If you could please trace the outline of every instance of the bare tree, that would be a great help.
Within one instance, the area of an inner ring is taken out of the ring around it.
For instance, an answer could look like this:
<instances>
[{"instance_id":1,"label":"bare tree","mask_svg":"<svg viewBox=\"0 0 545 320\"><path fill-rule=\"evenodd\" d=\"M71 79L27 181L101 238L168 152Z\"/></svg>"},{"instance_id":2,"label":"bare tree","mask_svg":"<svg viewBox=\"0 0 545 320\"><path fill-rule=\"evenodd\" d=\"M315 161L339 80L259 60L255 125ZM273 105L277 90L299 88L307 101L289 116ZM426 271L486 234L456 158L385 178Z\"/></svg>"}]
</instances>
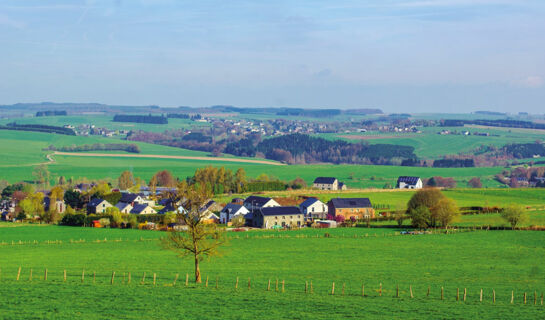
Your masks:
<instances>
[{"instance_id":1,"label":"bare tree","mask_svg":"<svg viewBox=\"0 0 545 320\"><path fill-rule=\"evenodd\" d=\"M174 230L169 232L168 236L161 239L163 248L176 252L180 258L190 256L194 259L195 267L195 283L201 283L201 275L198 263L206 257L211 257L219 255L219 247L226 243L225 231L213 223L205 222L206 210L201 210L209 199L210 195L203 186L188 186L184 181L178 185L178 190L177 194L172 196L171 200L175 203L180 199L186 199L182 209L180 208L176 209L177 219L185 225L184 229L178 231Z\"/></svg>"}]
</instances>

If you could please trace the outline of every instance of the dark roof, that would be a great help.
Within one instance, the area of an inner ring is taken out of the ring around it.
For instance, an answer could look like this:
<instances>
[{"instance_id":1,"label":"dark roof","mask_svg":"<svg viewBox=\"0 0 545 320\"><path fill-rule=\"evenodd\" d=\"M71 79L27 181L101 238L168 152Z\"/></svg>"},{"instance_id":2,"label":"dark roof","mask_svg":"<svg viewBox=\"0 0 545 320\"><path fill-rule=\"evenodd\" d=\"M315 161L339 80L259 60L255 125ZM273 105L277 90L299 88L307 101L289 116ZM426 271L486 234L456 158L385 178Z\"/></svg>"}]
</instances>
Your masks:
<instances>
[{"instance_id":1,"label":"dark roof","mask_svg":"<svg viewBox=\"0 0 545 320\"><path fill-rule=\"evenodd\" d=\"M130 203L134 202L139 195L138 194L128 193L122 193L122 196L119 202Z\"/></svg>"},{"instance_id":2,"label":"dark roof","mask_svg":"<svg viewBox=\"0 0 545 320\"><path fill-rule=\"evenodd\" d=\"M243 206L236 204L232 203L228 203L221 211L221 212L225 212L229 213L234 212L238 212Z\"/></svg>"},{"instance_id":3,"label":"dark roof","mask_svg":"<svg viewBox=\"0 0 545 320\"><path fill-rule=\"evenodd\" d=\"M91 200L87 205L87 207L95 207L97 206L104 201L107 201L99 198L93 198L95 199L91 199Z\"/></svg>"},{"instance_id":4,"label":"dark roof","mask_svg":"<svg viewBox=\"0 0 545 320\"><path fill-rule=\"evenodd\" d=\"M148 206L147 204L135 204L134 208L130 211L130 213L134 213L138 214L145 210Z\"/></svg>"},{"instance_id":5,"label":"dark roof","mask_svg":"<svg viewBox=\"0 0 545 320\"><path fill-rule=\"evenodd\" d=\"M333 184L337 179L333 177L317 177L314 181L314 183L321 184Z\"/></svg>"},{"instance_id":6,"label":"dark roof","mask_svg":"<svg viewBox=\"0 0 545 320\"><path fill-rule=\"evenodd\" d=\"M334 198L330 200L330 201L335 208L367 208L372 207L371 203L369 199L370 198Z\"/></svg>"},{"instance_id":7,"label":"dark roof","mask_svg":"<svg viewBox=\"0 0 545 320\"><path fill-rule=\"evenodd\" d=\"M264 205L269 201L271 200L271 198L256 196L249 196L244 200L244 204L253 204L251 205L260 207Z\"/></svg>"},{"instance_id":8,"label":"dark roof","mask_svg":"<svg viewBox=\"0 0 545 320\"><path fill-rule=\"evenodd\" d=\"M160 214L164 214L168 212L172 212L176 211L176 207L175 209L171 201L167 205L158 212Z\"/></svg>"},{"instance_id":9,"label":"dark roof","mask_svg":"<svg viewBox=\"0 0 545 320\"><path fill-rule=\"evenodd\" d=\"M308 207L315 203L315 202L320 201L316 198L314 198L312 197L307 199L298 206L303 207Z\"/></svg>"},{"instance_id":10,"label":"dark roof","mask_svg":"<svg viewBox=\"0 0 545 320\"><path fill-rule=\"evenodd\" d=\"M278 207L271 207L261 208L260 211L264 216L285 215L295 215L302 214L302 213L299 207L293 206L280 206Z\"/></svg>"},{"instance_id":11,"label":"dark roof","mask_svg":"<svg viewBox=\"0 0 545 320\"><path fill-rule=\"evenodd\" d=\"M122 210L126 208L126 207L130 205L130 203L120 202L122 201L118 202L115 206L116 207L120 210Z\"/></svg>"},{"instance_id":12,"label":"dark roof","mask_svg":"<svg viewBox=\"0 0 545 320\"><path fill-rule=\"evenodd\" d=\"M203 207L204 209L208 209L209 208L216 203L214 200L211 200L207 202Z\"/></svg>"},{"instance_id":13,"label":"dark roof","mask_svg":"<svg viewBox=\"0 0 545 320\"><path fill-rule=\"evenodd\" d=\"M401 182L403 182L410 185L416 185L416 184L420 178L419 177L405 176L400 176L397 181L398 185Z\"/></svg>"}]
</instances>

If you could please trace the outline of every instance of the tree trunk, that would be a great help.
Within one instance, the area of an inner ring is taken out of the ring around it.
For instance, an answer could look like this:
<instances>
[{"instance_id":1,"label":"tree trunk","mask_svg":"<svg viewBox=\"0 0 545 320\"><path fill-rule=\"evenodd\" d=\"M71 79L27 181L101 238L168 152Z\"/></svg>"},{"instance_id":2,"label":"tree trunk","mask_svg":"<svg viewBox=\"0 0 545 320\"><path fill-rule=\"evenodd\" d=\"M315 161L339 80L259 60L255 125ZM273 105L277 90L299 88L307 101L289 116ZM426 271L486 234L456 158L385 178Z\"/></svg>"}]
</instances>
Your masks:
<instances>
[{"instance_id":1,"label":"tree trunk","mask_svg":"<svg viewBox=\"0 0 545 320\"><path fill-rule=\"evenodd\" d=\"M195 253L195 281L196 283L200 283L202 282L201 277L199 266L199 262L198 257Z\"/></svg>"}]
</instances>

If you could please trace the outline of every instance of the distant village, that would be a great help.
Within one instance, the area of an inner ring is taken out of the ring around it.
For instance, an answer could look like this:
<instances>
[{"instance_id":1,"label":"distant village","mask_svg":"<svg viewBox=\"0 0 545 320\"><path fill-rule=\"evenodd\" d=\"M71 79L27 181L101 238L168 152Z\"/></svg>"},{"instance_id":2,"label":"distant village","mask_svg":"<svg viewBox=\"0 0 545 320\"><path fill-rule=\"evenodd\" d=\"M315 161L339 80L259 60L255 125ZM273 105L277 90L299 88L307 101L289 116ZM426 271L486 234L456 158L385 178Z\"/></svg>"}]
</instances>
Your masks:
<instances>
[{"instance_id":1,"label":"distant village","mask_svg":"<svg viewBox=\"0 0 545 320\"><path fill-rule=\"evenodd\" d=\"M377 216L369 198L353 198L335 197L324 203L316 197L302 197L298 200L279 198L274 199L257 195L251 195L245 198L232 198L229 203L220 204L210 198L199 210L199 216L207 223L223 224L229 227L238 228L285 229L311 227L331 228L343 223L369 220ZM52 190L39 191L43 194L43 212L54 212L62 216L78 214L93 218L86 225L94 227L102 227L111 225L114 214L136 218L119 223L118 227L133 227L137 223L139 228L154 229L158 228L162 217L188 213L184 207L186 199L176 197L177 188L158 187L153 190L146 186L139 188L138 192L116 190L120 195L116 203L112 203L104 197L95 197L90 199L79 212L70 211L66 192L64 199L56 199ZM8 198L0 201L1 220L17 222L21 220L40 221L40 217L24 215L17 211L18 205L17 191ZM347 186L334 177L316 177L311 188L317 190L340 191L347 190ZM423 187L421 178L403 176L398 178L397 189L419 189ZM73 187L69 194L87 195L97 185L92 183L80 183ZM169 220L169 227L175 227L177 223L175 218Z\"/></svg>"}]
</instances>

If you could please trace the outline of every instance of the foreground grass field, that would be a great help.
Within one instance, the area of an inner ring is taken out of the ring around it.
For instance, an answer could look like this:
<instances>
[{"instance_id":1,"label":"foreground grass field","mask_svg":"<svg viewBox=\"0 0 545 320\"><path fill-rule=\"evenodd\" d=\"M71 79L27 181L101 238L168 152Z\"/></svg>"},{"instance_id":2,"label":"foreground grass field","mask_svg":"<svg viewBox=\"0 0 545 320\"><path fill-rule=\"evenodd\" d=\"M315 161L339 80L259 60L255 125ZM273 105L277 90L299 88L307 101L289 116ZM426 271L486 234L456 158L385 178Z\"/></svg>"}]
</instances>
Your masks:
<instances>
[{"instance_id":1,"label":"foreground grass field","mask_svg":"<svg viewBox=\"0 0 545 320\"><path fill-rule=\"evenodd\" d=\"M396 230L359 228L326 230L332 235L325 239L323 230L306 230L287 232L268 232L230 233L231 240L222 257L203 261L202 268L204 277L209 277L209 286L202 285L185 287L185 273L192 273L192 261L177 259L173 253L161 250L157 240L164 233L149 231L76 228L49 226L18 226L3 223L0 227L0 283L0 318L15 318L187 318L269 319L288 318L322 319L341 318L427 319L448 318L514 318L539 319L545 316L545 309L540 304L540 293L545 290L545 271L539 258L545 255L545 233L525 231L486 231L410 236L394 236ZM467 302L456 301L456 288L468 288ZM275 280L285 281L285 292L275 292ZM305 281L313 281L313 295L304 293ZM361 284L365 284L367 298L361 297ZM22 267L20 281L15 281L18 267ZM532 305L534 290L538 296L537 306ZM63 269L68 271L67 283L63 283ZM117 272L114 284L110 284L112 271ZM266 291L268 279L272 279L271 292ZM330 293L333 280L336 284L335 296ZM511 289L515 294L515 303L510 305ZM43 280L44 268L48 268L48 281ZM528 294L527 306L523 304L523 292ZM171 286L176 274L180 275L176 286ZM156 287L151 284L154 272L157 277ZM479 302L480 288L484 291L483 302ZM140 283L144 271L147 275L145 284ZM409 285L413 289L414 299L409 297ZM492 302L492 290L496 291L496 303ZM132 284L127 284L129 271L132 275ZM400 298L395 298L397 285L400 289ZM81 282L82 269L86 272L85 281ZM441 286L444 288L444 300L440 299ZM238 290L234 288L238 276L240 280ZM96 272L95 285L92 280L92 272ZM251 277L251 290L246 284ZM379 292L380 282L383 288L381 297ZM34 275L29 282L31 267ZM342 284L346 291L342 297Z\"/></svg>"}]
</instances>

